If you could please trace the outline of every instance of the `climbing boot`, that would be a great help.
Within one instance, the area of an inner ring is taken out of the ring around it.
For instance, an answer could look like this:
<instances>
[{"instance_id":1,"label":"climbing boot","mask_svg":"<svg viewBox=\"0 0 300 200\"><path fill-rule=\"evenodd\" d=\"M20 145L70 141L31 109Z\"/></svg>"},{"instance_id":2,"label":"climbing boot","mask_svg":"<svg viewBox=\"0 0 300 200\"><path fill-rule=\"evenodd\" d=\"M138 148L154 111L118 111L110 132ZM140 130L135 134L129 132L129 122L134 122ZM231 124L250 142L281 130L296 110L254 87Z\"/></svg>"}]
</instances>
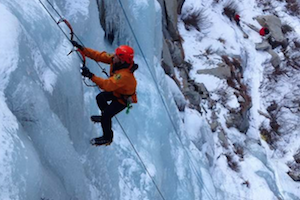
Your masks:
<instances>
[{"instance_id":1,"label":"climbing boot","mask_svg":"<svg viewBox=\"0 0 300 200\"><path fill-rule=\"evenodd\" d=\"M95 138L91 139L90 143L93 145L98 146L103 145L107 146L111 144L112 143L112 139L108 139L101 137L97 137L99 138Z\"/></svg>"}]
</instances>

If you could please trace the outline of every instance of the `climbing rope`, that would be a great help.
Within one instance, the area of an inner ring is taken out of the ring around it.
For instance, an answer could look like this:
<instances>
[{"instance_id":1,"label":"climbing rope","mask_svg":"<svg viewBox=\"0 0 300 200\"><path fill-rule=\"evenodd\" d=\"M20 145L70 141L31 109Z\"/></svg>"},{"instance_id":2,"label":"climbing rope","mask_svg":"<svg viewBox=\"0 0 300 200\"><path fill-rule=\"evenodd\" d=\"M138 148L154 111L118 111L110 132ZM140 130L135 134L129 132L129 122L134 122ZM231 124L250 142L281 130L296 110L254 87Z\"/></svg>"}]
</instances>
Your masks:
<instances>
[{"instance_id":1,"label":"climbing rope","mask_svg":"<svg viewBox=\"0 0 300 200\"><path fill-rule=\"evenodd\" d=\"M153 80L154 80L155 84L166 111L168 115L170 121L177 136L177 137L186 153L188 156L189 162L191 163L192 169L197 176L198 177L199 175L196 170L196 168L190 158L190 155L183 143L178 132L175 124L172 118L169 110L167 106L166 102L161 93L157 82L153 73L151 70L147 60L144 54L140 44L135 34L130 22L123 5L121 1L122 0L118 0L127 22L135 40L142 55L144 62L145 62L148 69L149 70ZM214 199L212 195L210 193L201 179L197 178L197 179L203 187L207 195L210 199Z\"/></svg>"},{"instance_id":2,"label":"climbing rope","mask_svg":"<svg viewBox=\"0 0 300 200\"><path fill-rule=\"evenodd\" d=\"M72 27L68 21L62 17L59 13L54 7L48 0L46 0L48 3L57 14L60 18L58 22L57 22L53 16L41 0L39 0L39 1L44 8L52 19L55 21L61 31L65 36L65 37L69 39L69 37L59 25L62 21L63 22L67 25L71 32L70 33L71 37L70 40L73 40L74 35L80 43L84 46L80 39L77 36L73 31ZM149 176L160 195L162 199L166 200L165 199L157 184L144 163L141 157L128 136L128 135L123 127L117 117L115 117L118 123L130 144L137 156L145 170L148 175ZM131 25L129 22L127 15L120 0L119 1L119 2L122 8L124 14L132 32L144 59L145 62L150 72L153 79L154 80L155 80L154 76L150 69L149 65L142 50L138 41L135 35ZM178 132L172 119L169 111L166 105L166 103L162 96L160 92L159 87L155 81L155 83L160 95L162 99L164 105L169 116L170 120L177 135L179 140L183 146L186 151L187 151L182 142ZM85 57L83 53L83 52L78 49L76 52L79 57L83 63L83 66L85 66ZM203 186L206 191L207 195L208 193L211 199L212 199L211 195L208 191L203 182L199 179L199 181ZM97 62L96 62L106 76L109 77L107 73L103 67ZM192 164L193 169L195 174L197 174L193 162L189 159ZM84 82L87 86L91 86L93 85L88 85L84 80ZM127 187L129 187L125 181L124 182L126 183ZM231 195L233 197L237 195ZM69 55L72 51L68 54ZM189 155L188 151L187 154Z\"/></svg>"},{"instance_id":3,"label":"climbing rope","mask_svg":"<svg viewBox=\"0 0 300 200\"><path fill-rule=\"evenodd\" d=\"M152 181L162 199L165 200L165 199L162 193L159 188L154 179L151 175L145 164L141 158L138 152L134 146L125 130L116 116L115 117L119 125L124 133L130 144L137 156L146 172ZM39 1L52 19L56 22L57 25L62 22L65 22L66 24L69 28L71 32L71 39L72 41L74 35L80 43L84 46L83 44L74 32L69 22L61 16L51 3L47 0L46 0L48 3L57 14L60 18L60 19L57 23L53 16L41 0L39 0ZM83 53L83 52L78 49L76 52L77 52L77 54L83 62L83 65L85 65L85 57ZM107 77L109 77L107 73L104 68L102 68L98 62L96 62L102 70L103 73L106 74ZM67 38L68 38L67 34L64 31L60 26L58 26L59 28ZM88 86L90 85L85 84ZM80 57L81 54L82 57ZM70 54L72 51L69 53Z\"/></svg>"},{"instance_id":4,"label":"climbing rope","mask_svg":"<svg viewBox=\"0 0 300 200\"><path fill-rule=\"evenodd\" d=\"M153 73L150 68L150 67L141 47L132 27L129 19L127 15L121 0L118 0L119 3L121 7L123 13L125 17L131 31L135 40L142 55L144 61L154 81L159 94L164 106L170 121L177 136L177 137L185 151L188 156L189 161L191 164L192 169L197 176L198 177L199 175L196 170L196 168L194 164L191 160L190 155L183 143L178 132L175 124L171 116L169 109L163 96L160 91L159 86L157 81L155 81L155 77ZM197 180L201 183L207 196L211 199L215 199L209 191L201 179L198 178ZM250 198L238 196L232 193L228 192L225 193L233 198L240 199L250 200Z\"/></svg>"},{"instance_id":5,"label":"climbing rope","mask_svg":"<svg viewBox=\"0 0 300 200\"><path fill-rule=\"evenodd\" d=\"M84 46L83 42L80 40L78 36L74 33L71 25L66 19L62 17L58 11L57 11L49 0L46 0L47 2L56 13L59 17L59 20L57 21L45 5L42 1L43 0L39 0L39 1L44 8L48 14L58 26L61 31L69 41L73 40L74 36L79 41L82 46ZM64 22L70 30L71 31L70 34L71 36L69 40L69 37L59 25L62 22ZM78 49L76 50L77 54L85 66L85 57L83 53ZM108 78L109 76L104 67L102 67L97 61L96 63L102 71ZM90 86L92 85L87 85L87 84L85 85ZM68 54L69 55L72 51Z\"/></svg>"},{"instance_id":6,"label":"climbing rope","mask_svg":"<svg viewBox=\"0 0 300 200\"><path fill-rule=\"evenodd\" d=\"M141 157L131 141L128 135L123 127L117 117L115 117L120 127L124 133L124 134L129 142L134 151L135 152L143 167L147 173L151 180L154 185L159 193L161 197L161 198L165 200L165 199L162 193L154 179L147 168Z\"/></svg>"},{"instance_id":7,"label":"climbing rope","mask_svg":"<svg viewBox=\"0 0 300 200\"><path fill-rule=\"evenodd\" d=\"M73 40L74 35L78 41L84 46L80 39L77 36L73 31L72 27L68 21L62 17L59 13L54 7L49 0L46 0L59 17L60 18L58 22L57 22L53 16L41 0L39 0L39 1L44 8L52 19L55 21L59 28L68 39L69 39L69 37L59 25L62 21L63 22L67 25L71 32L70 33L71 37L70 40ZM145 170L148 175L149 176L160 195L162 199L166 200L165 199L157 184L144 163L141 157L128 136L128 135L123 127L117 117L115 117L119 125L126 137L137 156ZM139 43L131 25L128 18L124 8L120 0L119 1L119 2L130 28L137 43L144 60L150 72L153 79L154 80L155 80L154 76L151 70ZM181 139L173 121L169 110L167 107L165 100L163 98L158 86L157 82L155 82L161 98L166 110L174 129L181 144L185 150L186 151L187 151ZM85 66L85 57L83 53L78 49L76 52L79 57L83 63L83 66ZM201 179L199 179L199 181L203 186L206 191L207 194L209 194L210 199L213 199L211 195L208 191ZM187 153L189 160L192 165L195 174L199 175L198 174L195 169L193 162L192 163L189 157L190 157L188 151ZM96 62L106 76L109 77L107 73L103 67L97 62ZM240 198L242 198L235 195L228 193L226 193L233 197ZM125 181L123 180L126 184L128 188L129 187ZM88 87L92 85L88 85L85 83ZM247 198L243 198L241 199L245 199ZM69 55L72 51L68 54Z\"/></svg>"}]
</instances>

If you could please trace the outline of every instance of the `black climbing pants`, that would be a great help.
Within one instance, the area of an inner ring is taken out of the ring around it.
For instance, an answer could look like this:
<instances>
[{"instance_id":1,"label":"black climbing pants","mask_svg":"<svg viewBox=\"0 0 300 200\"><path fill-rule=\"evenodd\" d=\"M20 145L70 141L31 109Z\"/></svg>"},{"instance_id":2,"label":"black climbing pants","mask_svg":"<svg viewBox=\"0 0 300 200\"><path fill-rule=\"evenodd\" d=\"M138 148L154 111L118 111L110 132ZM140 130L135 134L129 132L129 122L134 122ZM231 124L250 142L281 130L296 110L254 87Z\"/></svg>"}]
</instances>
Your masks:
<instances>
[{"instance_id":1,"label":"black climbing pants","mask_svg":"<svg viewBox=\"0 0 300 200\"><path fill-rule=\"evenodd\" d=\"M121 104L118 100L117 97L114 96L112 92L104 92L106 91L99 93L96 97L97 102L98 106L102 112L101 123L103 131L103 138L108 139L110 139L109 140L113 138L112 123L112 117L126 108L126 105ZM106 102L111 101L110 105Z\"/></svg>"}]
</instances>

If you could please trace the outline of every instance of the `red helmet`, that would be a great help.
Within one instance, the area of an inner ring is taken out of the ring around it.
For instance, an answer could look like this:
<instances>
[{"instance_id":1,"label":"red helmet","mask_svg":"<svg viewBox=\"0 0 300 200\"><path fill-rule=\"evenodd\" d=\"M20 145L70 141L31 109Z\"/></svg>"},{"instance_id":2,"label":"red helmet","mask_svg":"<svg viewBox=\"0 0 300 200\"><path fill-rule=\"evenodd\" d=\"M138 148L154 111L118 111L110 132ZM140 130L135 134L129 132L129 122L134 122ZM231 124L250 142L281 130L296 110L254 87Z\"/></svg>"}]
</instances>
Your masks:
<instances>
[{"instance_id":1,"label":"red helmet","mask_svg":"<svg viewBox=\"0 0 300 200\"><path fill-rule=\"evenodd\" d=\"M234 17L235 21L240 21L240 15L236 14L235 15Z\"/></svg>"},{"instance_id":2,"label":"red helmet","mask_svg":"<svg viewBox=\"0 0 300 200\"><path fill-rule=\"evenodd\" d=\"M261 36L265 36L266 35L270 33L268 32L270 32L268 28L264 27L260 29L259 33Z\"/></svg>"},{"instance_id":3,"label":"red helmet","mask_svg":"<svg viewBox=\"0 0 300 200\"><path fill-rule=\"evenodd\" d=\"M119 47L115 49L115 53L118 57L121 60L126 62L127 63L131 64L133 61L134 54L134 50L129 46L125 45L123 45L119 46Z\"/></svg>"}]
</instances>

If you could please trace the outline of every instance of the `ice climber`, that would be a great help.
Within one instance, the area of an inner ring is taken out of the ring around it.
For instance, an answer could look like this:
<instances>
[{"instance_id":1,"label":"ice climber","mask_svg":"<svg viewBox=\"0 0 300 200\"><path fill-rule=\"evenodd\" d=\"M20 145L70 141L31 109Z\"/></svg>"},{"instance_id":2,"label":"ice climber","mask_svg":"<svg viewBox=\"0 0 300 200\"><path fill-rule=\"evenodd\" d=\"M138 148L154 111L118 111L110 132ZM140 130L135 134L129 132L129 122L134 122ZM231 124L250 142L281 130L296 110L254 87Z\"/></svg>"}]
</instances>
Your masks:
<instances>
[{"instance_id":1,"label":"ice climber","mask_svg":"<svg viewBox=\"0 0 300 200\"><path fill-rule=\"evenodd\" d=\"M136 89L137 83L133 73L138 67L138 65L134 63L133 59L134 57L134 51L131 47L126 45L122 45L116 48L114 54L110 54L103 51L101 52L88 48L82 46L75 41L71 41L73 45L79 49L88 57L98 62L110 64L110 77L106 79L97 76L90 72L90 71L87 67L83 67L81 74L85 77L87 77L102 89L103 91L97 95L96 100L99 107L101 111L101 116L91 116L91 120L94 122L101 122L103 133L102 137L95 138L91 140L91 144L96 145L109 145L113 140L112 121L112 117L123 110L131 104L129 103L137 103ZM110 105L107 101L111 101Z\"/></svg>"}]
</instances>

